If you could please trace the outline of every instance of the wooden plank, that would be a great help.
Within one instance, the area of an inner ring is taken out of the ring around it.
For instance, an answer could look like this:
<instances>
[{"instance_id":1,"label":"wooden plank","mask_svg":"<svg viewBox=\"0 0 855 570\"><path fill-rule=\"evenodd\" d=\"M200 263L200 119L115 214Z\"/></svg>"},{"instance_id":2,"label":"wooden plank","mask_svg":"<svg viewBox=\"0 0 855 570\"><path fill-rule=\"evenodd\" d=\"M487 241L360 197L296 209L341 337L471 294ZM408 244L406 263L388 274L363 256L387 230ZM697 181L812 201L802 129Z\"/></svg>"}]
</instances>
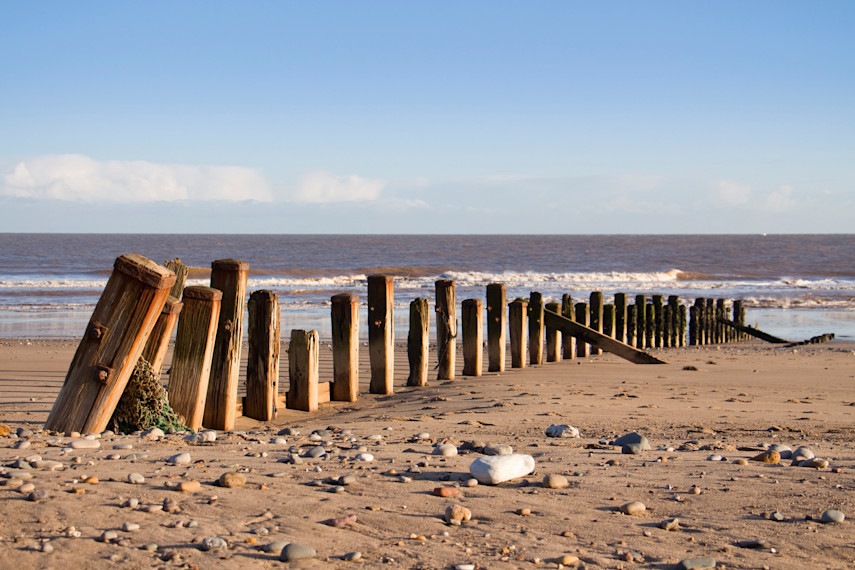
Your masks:
<instances>
[{"instance_id":1,"label":"wooden plank","mask_svg":"<svg viewBox=\"0 0 855 570\"><path fill-rule=\"evenodd\" d=\"M482 372L483 349L482 312L482 301L478 299L465 299L462 304L461 318L462 324L462 339L464 363L462 372L464 376L481 376Z\"/></svg>"},{"instance_id":2,"label":"wooden plank","mask_svg":"<svg viewBox=\"0 0 855 570\"><path fill-rule=\"evenodd\" d=\"M508 316L511 357L511 364L512 368L526 368L526 362L525 356L527 351L527 308L528 302L526 299L518 298L508 304Z\"/></svg>"},{"instance_id":3,"label":"wooden plank","mask_svg":"<svg viewBox=\"0 0 855 570\"><path fill-rule=\"evenodd\" d=\"M455 373L457 329L456 314L456 289L454 280L440 279L435 282L436 298L436 327L437 349L437 380L454 380Z\"/></svg>"},{"instance_id":4,"label":"wooden plank","mask_svg":"<svg viewBox=\"0 0 855 570\"><path fill-rule=\"evenodd\" d=\"M759 330L753 327L740 325L728 319L722 318L718 320L723 324L731 327L742 333L750 335L770 343L779 344L786 344L791 343L791 341L785 340Z\"/></svg>"},{"instance_id":5,"label":"wooden plank","mask_svg":"<svg viewBox=\"0 0 855 570\"><path fill-rule=\"evenodd\" d=\"M89 323L72 361L64 383L44 428L56 431L100 432L105 430L147 341L175 279L174 273L146 258L136 254L127 254L116 259L114 269L94 310Z\"/></svg>"},{"instance_id":6,"label":"wooden plank","mask_svg":"<svg viewBox=\"0 0 855 570\"><path fill-rule=\"evenodd\" d=\"M410 318L407 349L408 353L409 373L407 381L407 386L426 386L428 379L429 317L429 304L427 298L415 298L410 304L409 311Z\"/></svg>"},{"instance_id":7,"label":"wooden plank","mask_svg":"<svg viewBox=\"0 0 855 570\"><path fill-rule=\"evenodd\" d=\"M168 350L169 344L183 306L182 302L170 295L165 302L164 307L153 328L141 357L150 363L152 369L155 373L160 374L162 369L163 363Z\"/></svg>"},{"instance_id":8,"label":"wooden plank","mask_svg":"<svg viewBox=\"0 0 855 570\"><path fill-rule=\"evenodd\" d=\"M359 344L358 340L359 324L358 296L343 293L331 296L331 321L333 364L333 377L331 399L338 401L356 402L358 398L358 362Z\"/></svg>"},{"instance_id":9,"label":"wooden plank","mask_svg":"<svg viewBox=\"0 0 855 570\"><path fill-rule=\"evenodd\" d=\"M505 372L505 354L506 332L505 320L506 288L504 284L492 283L487 285L486 290L487 305L486 309L487 317L488 352L488 371L493 372Z\"/></svg>"},{"instance_id":10,"label":"wooden plank","mask_svg":"<svg viewBox=\"0 0 855 570\"><path fill-rule=\"evenodd\" d=\"M393 319L394 293L394 281L392 276L384 275L370 275L367 280L368 324L370 375L369 392L375 394L392 394L394 390L393 381L394 374Z\"/></svg>"},{"instance_id":11,"label":"wooden plank","mask_svg":"<svg viewBox=\"0 0 855 570\"><path fill-rule=\"evenodd\" d=\"M544 327L543 316L544 306L542 294L538 292L531 292L528 307L529 361L530 365L539 365L543 364L544 350Z\"/></svg>"},{"instance_id":12,"label":"wooden plank","mask_svg":"<svg viewBox=\"0 0 855 570\"><path fill-rule=\"evenodd\" d=\"M665 364L665 362L646 353L614 339L599 332L568 319L551 310L546 310L544 314L546 325L560 330L565 334L574 335L580 341L596 347L637 364Z\"/></svg>"},{"instance_id":13,"label":"wooden plank","mask_svg":"<svg viewBox=\"0 0 855 570\"><path fill-rule=\"evenodd\" d=\"M287 408L311 412L317 411L319 400L319 360L319 341L317 331L292 330L288 351L289 361L289 389L286 401Z\"/></svg>"},{"instance_id":14,"label":"wooden plank","mask_svg":"<svg viewBox=\"0 0 855 570\"><path fill-rule=\"evenodd\" d=\"M246 380L246 398L243 412L245 416L262 421L272 421L277 415L276 397L278 393L278 387L280 352L280 311L278 297L272 290L257 290L251 294L248 303L248 354Z\"/></svg>"}]
</instances>

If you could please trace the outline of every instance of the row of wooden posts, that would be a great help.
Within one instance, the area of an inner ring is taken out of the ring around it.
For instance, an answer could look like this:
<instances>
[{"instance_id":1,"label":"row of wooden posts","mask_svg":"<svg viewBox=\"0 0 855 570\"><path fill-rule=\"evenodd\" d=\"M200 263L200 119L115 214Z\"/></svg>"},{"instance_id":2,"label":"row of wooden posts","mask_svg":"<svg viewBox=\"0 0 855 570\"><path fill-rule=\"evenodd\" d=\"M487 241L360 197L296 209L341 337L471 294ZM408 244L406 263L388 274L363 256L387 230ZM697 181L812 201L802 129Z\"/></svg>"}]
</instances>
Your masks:
<instances>
[{"instance_id":1,"label":"row of wooden posts","mask_svg":"<svg viewBox=\"0 0 855 570\"><path fill-rule=\"evenodd\" d=\"M178 259L161 266L136 254L119 257L90 321L46 425L49 430L91 432L104 430L139 357L145 358L159 373L177 325L168 392L170 404L190 428L233 429L238 407L238 388L245 308L248 312L248 360L243 415L261 420L272 420L281 404L278 391L280 335L278 295L268 290L253 291L247 300L248 263L228 259L212 262L210 286L183 287L188 271ZM686 345L687 309L674 297L636 295L634 304L628 304L626 293L614 294L615 304L604 304L602 292L592 292L587 302L575 302L566 294L560 303L544 303L540 292L507 303L504 284L489 284L486 289L488 371L504 372L506 343L510 348L512 368L598 354L600 349L545 323L548 316L566 326L568 320L636 349ZM340 294L331 298L333 378L329 383L318 381L319 338L317 331L292 330L289 346L289 388L285 401L286 407L314 412L321 401L356 401L358 392L359 300L356 295ZM389 275L368 276L367 295L371 394L393 393L393 319L394 279ZM436 280L436 379L454 380L458 333L454 280ZM724 300L699 299L689 308L688 345L741 341L745 335L723 324L731 316ZM411 302L408 340L409 386L423 386L428 382L429 302L423 297ZM464 376L481 376L483 361L482 300L468 298L460 304ZM732 302L733 323L745 323L741 301Z\"/></svg>"}]
</instances>

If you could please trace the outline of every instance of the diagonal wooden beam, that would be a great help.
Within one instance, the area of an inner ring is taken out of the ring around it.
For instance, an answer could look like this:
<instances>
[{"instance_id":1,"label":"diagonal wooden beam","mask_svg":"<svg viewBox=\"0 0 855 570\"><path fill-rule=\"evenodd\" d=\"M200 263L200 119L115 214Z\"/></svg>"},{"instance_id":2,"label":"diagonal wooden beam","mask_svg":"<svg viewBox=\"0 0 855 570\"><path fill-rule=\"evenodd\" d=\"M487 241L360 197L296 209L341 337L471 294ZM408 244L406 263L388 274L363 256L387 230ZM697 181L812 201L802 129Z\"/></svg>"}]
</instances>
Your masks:
<instances>
[{"instance_id":1,"label":"diagonal wooden beam","mask_svg":"<svg viewBox=\"0 0 855 570\"><path fill-rule=\"evenodd\" d=\"M790 343L790 341L779 338L749 326L744 326L727 319L719 317L717 321L744 333L755 337L770 343L781 344L785 344Z\"/></svg>"},{"instance_id":2,"label":"diagonal wooden beam","mask_svg":"<svg viewBox=\"0 0 855 570\"><path fill-rule=\"evenodd\" d=\"M544 313L546 326L559 330L563 333L577 338L579 342L583 342L637 364L665 364L667 363L645 352L636 349L626 344L566 318L553 311L545 310Z\"/></svg>"}]
</instances>

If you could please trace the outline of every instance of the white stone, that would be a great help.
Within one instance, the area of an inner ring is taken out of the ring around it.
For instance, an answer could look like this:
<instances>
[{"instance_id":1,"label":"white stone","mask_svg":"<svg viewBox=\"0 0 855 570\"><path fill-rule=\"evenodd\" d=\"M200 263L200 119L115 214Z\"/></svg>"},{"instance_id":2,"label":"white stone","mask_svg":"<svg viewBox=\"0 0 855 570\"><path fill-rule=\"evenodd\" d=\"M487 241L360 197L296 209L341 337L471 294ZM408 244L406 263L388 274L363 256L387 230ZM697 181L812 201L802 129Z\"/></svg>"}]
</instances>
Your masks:
<instances>
[{"instance_id":1,"label":"white stone","mask_svg":"<svg viewBox=\"0 0 855 570\"><path fill-rule=\"evenodd\" d=\"M535 462L532 456L524 454L509 454L483 457L476 459L470 466L470 473L480 483L494 485L527 475L533 472L535 467Z\"/></svg>"},{"instance_id":2,"label":"white stone","mask_svg":"<svg viewBox=\"0 0 855 570\"><path fill-rule=\"evenodd\" d=\"M192 461L191 457L189 453L182 453L171 456L167 460L167 462L172 464L179 465L184 465L188 464Z\"/></svg>"},{"instance_id":3,"label":"white stone","mask_svg":"<svg viewBox=\"0 0 855 570\"><path fill-rule=\"evenodd\" d=\"M95 439L75 439L70 442L69 445L72 449L96 449L100 448L100 441Z\"/></svg>"},{"instance_id":4,"label":"white stone","mask_svg":"<svg viewBox=\"0 0 855 570\"><path fill-rule=\"evenodd\" d=\"M458 453L457 447L451 444L446 443L444 444L440 444L434 447L432 451L432 455L438 455L446 457L456 456Z\"/></svg>"},{"instance_id":5,"label":"white stone","mask_svg":"<svg viewBox=\"0 0 855 570\"><path fill-rule=\"evenodd\" d=\"M545 432L548 437L567 438L580 438L580 433L578 428L571 426L561 424L563 425L550 425Z\"/></svg>"}]
</instances>

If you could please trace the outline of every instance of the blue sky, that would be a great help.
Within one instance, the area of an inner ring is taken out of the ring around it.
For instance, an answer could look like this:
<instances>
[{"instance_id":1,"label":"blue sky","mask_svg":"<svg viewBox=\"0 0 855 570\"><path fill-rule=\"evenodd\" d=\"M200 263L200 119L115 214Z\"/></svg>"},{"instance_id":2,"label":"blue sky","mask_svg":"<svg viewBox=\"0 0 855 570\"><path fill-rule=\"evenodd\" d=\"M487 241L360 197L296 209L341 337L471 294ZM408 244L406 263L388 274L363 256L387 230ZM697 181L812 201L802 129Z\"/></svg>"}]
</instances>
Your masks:
<instances>
[{"instance_id":1,"label":"blue sky","mask_svg":"<svg viewBox=\"0 0 855 570\"><path fill-rule=\"evenodd\" d=\"M855 232L855 2L617 2L405 2L401 1L279 2L5 2L0 53L0 231L312 233L816 233Z\"/></svg>"}]
</instances>

